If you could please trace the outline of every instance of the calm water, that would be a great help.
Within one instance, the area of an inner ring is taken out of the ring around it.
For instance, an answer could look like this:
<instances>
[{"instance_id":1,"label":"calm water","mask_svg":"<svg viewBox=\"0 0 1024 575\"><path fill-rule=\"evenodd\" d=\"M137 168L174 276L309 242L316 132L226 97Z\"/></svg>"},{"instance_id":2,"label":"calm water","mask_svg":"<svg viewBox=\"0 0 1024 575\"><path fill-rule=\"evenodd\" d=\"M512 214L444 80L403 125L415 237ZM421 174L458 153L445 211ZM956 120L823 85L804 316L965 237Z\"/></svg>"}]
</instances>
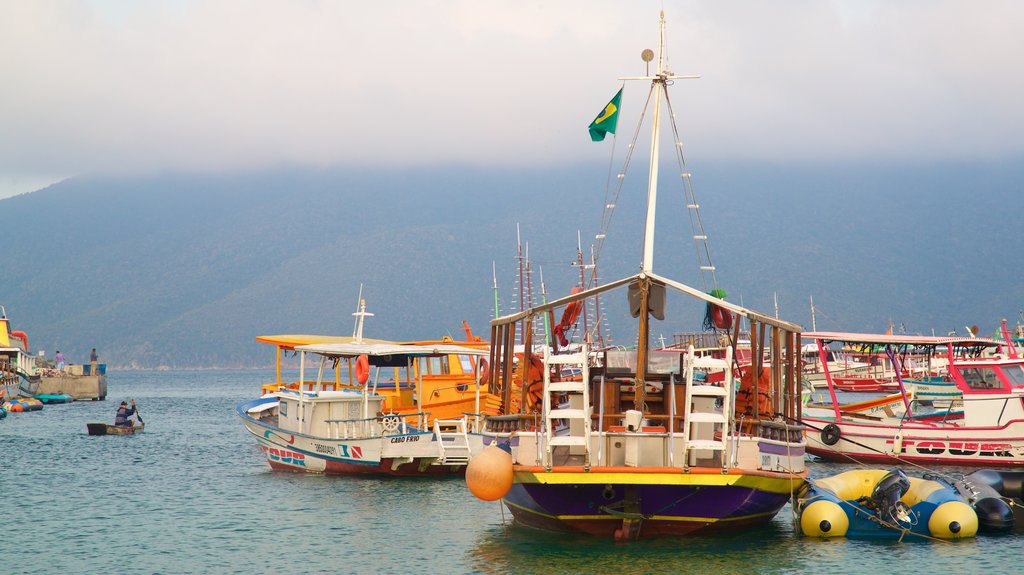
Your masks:
<instances>
[{"instance_id":1,"label":"calm water","mask_svg":"<svg viewBox=\"0 0 1024 575\"><path fill-rule=\"evenodd\" d=\"M689 573L712 574L791 573L1020 573L1017 559L1024 551L1024 534L950 542L875 542L796 539L788 505L769 526L728 536L649 540L631 544L505 528L499 504L476 501L459 480L358 479L271 472L234 412L235 404L254 395L271 372L243 372L119 372L109 375L109 401L48 406L39 412L10 415L0 423L0 486L6 497L0 514L0 573L423 573ZM88 437L86 422L112 421L119 400L135 398L148 428L137 437ZM844 468L812 463L812 475L827 475Z\"/></svg>"}]
</instances>

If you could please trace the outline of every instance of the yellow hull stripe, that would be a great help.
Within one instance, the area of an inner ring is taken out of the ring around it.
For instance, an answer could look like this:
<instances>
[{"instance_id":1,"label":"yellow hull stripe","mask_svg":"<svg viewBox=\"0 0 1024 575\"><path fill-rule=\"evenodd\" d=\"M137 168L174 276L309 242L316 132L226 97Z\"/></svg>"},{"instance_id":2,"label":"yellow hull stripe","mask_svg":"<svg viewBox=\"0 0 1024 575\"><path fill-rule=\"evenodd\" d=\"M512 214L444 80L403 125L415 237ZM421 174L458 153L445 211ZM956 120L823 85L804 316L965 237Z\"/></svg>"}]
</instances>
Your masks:
<instances>
[{"instance_id":1,"label":"yellow hull stripe","mask_svg":"<svg viewBox=\"0 0 1024 575\"><path fill-rule=\"evenodd\" d=\"M785 494L802 485L805 479L802 474L780 474L776 477L755 476L734 474L676 473L643 473L619 471L611 472L592 471L588 472L537 472L520 470L514 472L514 483L525 484L570 485L604 485L609 484L683 486L733 486L754 489L767 492Z\"/></svg>"}]
</instances>

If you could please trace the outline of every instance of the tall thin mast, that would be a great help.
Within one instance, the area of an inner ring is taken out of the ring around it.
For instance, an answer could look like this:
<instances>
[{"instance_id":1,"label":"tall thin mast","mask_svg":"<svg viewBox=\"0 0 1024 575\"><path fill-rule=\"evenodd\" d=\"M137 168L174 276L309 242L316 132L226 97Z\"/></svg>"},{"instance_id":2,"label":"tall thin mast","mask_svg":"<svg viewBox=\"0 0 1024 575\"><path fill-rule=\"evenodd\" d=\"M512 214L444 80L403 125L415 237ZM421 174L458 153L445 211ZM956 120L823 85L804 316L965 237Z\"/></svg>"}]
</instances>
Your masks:
<instances>
[{"instance_id":1,"label":"tall thin mast","mask_svg":"<svg viewBox=\"0 0 1024 575\"><path fill-rule=\"evenodd\" d=\"M810 296L810 306L811 314L812 328L812 332L816 332L815 310L813 302L813 296Z\"/></svg>"},{"instance_id":2,"label":"tall thin mast","mask_svg":"<svg viewBox=\"0 0 1024 575\"><path fill-rule=\"evenodd\" d=\"M519 268L519 294L520 306L519 311L521 312L525 310L525 292L523 283L524 275L524 271L523 252L522 248L519 223L517 223L517 248ZM525 345L525 335L523 332L523 328L526 323L521 323L520 330L520 343Z\"/></svg>"},{"instance_id":3,"label":"tall thin mast","mask_svg":"<svg viewBox=\"0 0 1024 575\"><path fill-rule=\"evenodd\" d=\"M492 261L493 290L494 300L494 318L497 319L499 318L499 302L498 285L496 277L496 262Z\"/></svg>"},{"instance_id":4,"label":"tall thin mast","mask_svg":"<svg viewBox=\"0 0 1024 575\"><path fill-rule=\"evenodd\" d=\"M650 81L654 96L652 119L651 150L645 233L641 271L649 273L653 271L654 234L658 179L661 105L663 96L667 97L668 80L700 78L698 75L676 75L666 69L664 38L665 20L664 11L661 11L659 25L659 43L657 68L654 76L624 77L619 80L641 80ZM649 63L654 57L652 50L644 50L642 57L644 61Z\"/></svg>"},{"instance_id":5,"label":"tall thin mast","mask_svg":"<svg viewBox=\"0 0 1024 575\"><path fill-rule=\"evenodd\" d=\"M653 273L653 265L655 217L657 198L658 169L659 163L661 98L666 87L663 67L664 61L664 31L665 21L663 10L660 16L658 59L656 74L652 81L652 88L655 92L653 109L650 154L649 179L645 234L642 264L641 268L643 272Z\"/></svg>"},{"instance_id":6,"label":"tall thin mast","mask_svg":"<svg viewBox=\"0 0 1024 575\"><path fill-rule=\"evenodd\" d=\"M578 229L577 234L578 245L577 246L577 260L576 264L579 268L580 278L580 288L585 290L588 287L586 283L586 270L594 266L585 264L583 259L581 234ZM582 331L584 341L589 342L589 323L588 310L585 304L582 309ZM596 287L596 283L595 285L590 287Z\"/></svg>"},{"instance_id":7,"label":"tall thin mast","mask_svg":"<svg viewBox=\"0 0 1024 575\"><path fill-rule=\"evenodd\" d=\"M551 347L551 328L549 314L543 314L544 320L545 340L545 346ZM541 265L539 268L540 278L541 301L542 305L547 305L546 288L543 276L543 269Z\"/></svg>"}]
</instances>

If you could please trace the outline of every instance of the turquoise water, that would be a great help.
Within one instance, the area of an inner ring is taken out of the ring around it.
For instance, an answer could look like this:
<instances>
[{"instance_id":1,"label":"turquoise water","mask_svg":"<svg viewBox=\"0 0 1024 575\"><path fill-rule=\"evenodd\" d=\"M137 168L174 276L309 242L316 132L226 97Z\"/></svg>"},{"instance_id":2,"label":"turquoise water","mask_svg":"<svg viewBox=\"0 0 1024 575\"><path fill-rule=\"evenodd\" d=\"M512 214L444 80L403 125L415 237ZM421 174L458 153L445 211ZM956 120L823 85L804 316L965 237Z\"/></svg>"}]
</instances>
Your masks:
<instances>
[{"instance_id":1,"label":"turquoise water","mask_svg":"<svg viewBox=\"0 0 1024 575\"><path fill-rule=\"evenodd\" d=\"M1016 558L1024 552L1024 535L988 536L957 542L886 542L796 539L788 505L768 526L725 536L646 540L630 544L504 527L500 505L474 500L461 480L357 479L271 472L233 410L236 404L255 395L261 382L272 380L272 372L240 371L236 372L117 372L109 374L109 401L48 406L40 412L13 414L0 422L0 485L6 498L0 512L0 573L343 573L692 573L696 574L819 573L1020 573ZM135 398L148 427L135 437L88 437L86 422L112 421L119 400ZM812 463L812 475L828 475L848 467Z\"/></svg>"}]
</instances>

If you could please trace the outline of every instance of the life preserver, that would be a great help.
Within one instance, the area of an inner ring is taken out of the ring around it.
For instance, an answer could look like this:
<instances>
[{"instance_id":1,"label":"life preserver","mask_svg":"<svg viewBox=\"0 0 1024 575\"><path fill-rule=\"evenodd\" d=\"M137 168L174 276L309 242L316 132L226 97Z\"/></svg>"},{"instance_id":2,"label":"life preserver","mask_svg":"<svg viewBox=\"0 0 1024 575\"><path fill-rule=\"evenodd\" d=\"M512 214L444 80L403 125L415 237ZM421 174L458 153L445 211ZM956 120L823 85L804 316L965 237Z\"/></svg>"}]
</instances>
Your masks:
<instances>
[{"instance_id":1,"label":"life preserver","mask_svg":"<svg viewBox=\"0 0 1024 575\"><path fill-rule=\"evenodd\" d=\"M712 304L712 322L716 328L726 330L731 328L732 324L732 316L730 311L720 306Z\"/></svg>"},{"instance_id":2,"label":"life preserver","mask_svg":"<svg viewBox=\"0 0 1024 575\"><path fill-rule=\"evenodd\" d=\"M841 430L835 423L831 423L822 428L820 435L821 441L826 445L832 446L838 442L841 436Z\"/></svg>"},{"instance_id":3,"label":"life preserver","mask_svg":"<svg viewBox=\"0 0 1024 575\"><path fill-rule=\"evenodd\" d=\"M560 344L564 347L568 345L568 341L565 334L576 321L583 308L583 300L578 300L569 303L564 310L560 321L554 331L559 340ZM584 291L582 287L577 286L571 289L570 296Z\"/></svg>"},{"instance_id":4,"label":"life preserver","mask_svg":"<svg viewBox=\"0 0 1024 575\"><path fill-rule=\"evenodd\" d=\"M483 386L488 384L490 376L489 365L488 361L484 358L481 358L478 365L479 381L479 385Z\"/></svg>"},{"instance_id":5,"label":"life preserver","mask_svg":"<svg viewBox=\"0 0 1024 575\"><path fill-rule=\"evenodd\" d=\"M356 360L354 368L357 382L361 385L365 385L368 380L369 376L369 363L367 355L360 355Z\"/></svg>"}]
</instances>

